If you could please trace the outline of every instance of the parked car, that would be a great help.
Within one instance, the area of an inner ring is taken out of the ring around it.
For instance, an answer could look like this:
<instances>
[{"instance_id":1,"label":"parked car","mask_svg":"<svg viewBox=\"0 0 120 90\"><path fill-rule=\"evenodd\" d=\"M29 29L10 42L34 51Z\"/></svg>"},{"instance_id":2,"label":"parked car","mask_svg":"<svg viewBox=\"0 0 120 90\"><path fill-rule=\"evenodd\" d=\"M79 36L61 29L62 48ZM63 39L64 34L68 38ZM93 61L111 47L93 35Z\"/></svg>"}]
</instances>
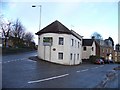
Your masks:
<instances>
[{"instance_id":1,"label":"parked car","mask_svg":"<svg viewBox=\"0 0 120 90\"><path fill-rule=\"evenodd\" d=\"M95 62L95 64L104 64L104 61L101 59L96 59Z\"/></svg>"},{"instance_id":2,"label":"parked car","mask_svg":"<svg viewBox=\"0 0 120 90\"><path fill-rule=\"evenodd\" d=\"M110 62L111 61L105 59L103 60L105 64L109 64Z\"/></svg>"},{"instance_id":3,"label":"parked car","mask_svg":"<svg viewBox=\"0 0 120 90\"><path fill-rule=\"evenodd\" d=\"M116 63L112 60L109 60L110 63Z\"/></svg>"}]
</instances>

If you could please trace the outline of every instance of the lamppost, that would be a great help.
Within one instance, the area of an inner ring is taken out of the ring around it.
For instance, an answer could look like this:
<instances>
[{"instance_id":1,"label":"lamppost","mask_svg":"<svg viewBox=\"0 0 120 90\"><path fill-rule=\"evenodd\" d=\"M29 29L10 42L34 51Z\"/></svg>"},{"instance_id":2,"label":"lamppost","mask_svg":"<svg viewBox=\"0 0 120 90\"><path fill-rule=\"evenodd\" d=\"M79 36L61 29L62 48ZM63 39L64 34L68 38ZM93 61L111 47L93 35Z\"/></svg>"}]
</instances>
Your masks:
<instances>
[{"instance_id":1,"label":"lamppost","mask_svg":"<svg viewBox=\"0 0 120 90\"><path fill-rule=\"evenodd\" d=\"M39 31L41 28L41 7L43 6L39 5L32 5L32 7L39 7L40 8L39 11L40 14L39 19Z\"/></svg>"}]
</instances>

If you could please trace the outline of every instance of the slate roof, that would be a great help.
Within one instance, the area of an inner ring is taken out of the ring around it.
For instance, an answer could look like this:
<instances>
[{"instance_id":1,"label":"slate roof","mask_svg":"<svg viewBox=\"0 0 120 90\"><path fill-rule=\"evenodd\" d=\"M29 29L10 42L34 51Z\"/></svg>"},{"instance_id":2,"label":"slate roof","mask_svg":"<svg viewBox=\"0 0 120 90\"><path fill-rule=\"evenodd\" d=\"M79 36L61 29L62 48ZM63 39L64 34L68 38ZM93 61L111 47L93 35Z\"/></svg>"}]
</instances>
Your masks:
<instances>
[{"instance_id":1,"label":"slate roof","mask_svg":"<svg viewBox=\"0 0 120 90\"><path fill-rule=\"evenodd\" d=\"M83 39L82 46L92 46L94 39Z\"/></svg>"},{"instance_id":2,"label":"slate roof","mask_svg":"<svg viewBox=\"0 0 120 90\"><path fill-rule=\"evenodd\" d=\"M76 38L81 39L77 36L79 35L77 35L70 30L65 26L57 20L53 22L41 30L36 33L36 35L40 35L46 33L53 33L66 34L71 34L75 36ZM82 37L82 36L81 35L81 37Z\"/></svg>"},{"instance_id":3,"label":"slate roof","mask_svg":"<svg viewBox=\"0 0 120 90\"><path fill-rule=\"evenodd\" d=\"M36 35L40 35L44 33L62 33L71 34L71 31L65 26L57 20L55 21L44 28L36 33Z\"/></svg>"}]
</instances>

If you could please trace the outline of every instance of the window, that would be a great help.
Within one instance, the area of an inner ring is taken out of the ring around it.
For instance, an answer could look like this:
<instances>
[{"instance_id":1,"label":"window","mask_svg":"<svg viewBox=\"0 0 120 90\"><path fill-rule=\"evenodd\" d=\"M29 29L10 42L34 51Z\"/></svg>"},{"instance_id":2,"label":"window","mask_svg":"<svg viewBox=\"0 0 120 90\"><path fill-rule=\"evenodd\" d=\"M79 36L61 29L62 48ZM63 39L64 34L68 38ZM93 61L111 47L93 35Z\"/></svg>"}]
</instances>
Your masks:
<instances>
[{"instance_id":1,"label":"window","mask_svg":"<svg viewBox=\"0 0 120 90\"><path fill-rule=\"evenodd\" d=\"M94 51L94 47L92 47L92 51Z\"/></svg>"},{"instance_id":2,"label":"window","mask_svg":"<svg viewBox=\"0 0 120 90\"><path fill-rule=\"evenodd\" d=\"M80 47L80 43L78 41L78 49Z\"/></svg>"},{"instance_id":3,"label":"window","mask_svg":"<svg viewBox=\"0 0 120 90\"><path fill-rule=\"evenodd\" d=\"M76 54L74 54L74 62L76 59Z\"/></svg>"},{"instance_id":4,"label":"window","mask_svg":"<svg viewBox=\"0 0 120 90\"><path fill-rule=\"evenodd\" d=\"M107 54L108 53L108 49L106 49Z\"/></svg>"},{"instance_id":5,"label":"window","mask_svg":"<svg viewBox=\"0 0 120 90\"><path fill-rule=\"evenodd\" d=\"M104 53L104 49L102 49L103 54Z\"/></svg>"},{"instance_id":6,"label":"window","mask_svg":"<svg viewBox=\"0 0 120 90\"><path fill-rule=\"evenodd\" d=\"M70 60L72 60L72 52L70 55Z\"/></svg>"},{"instance_id":7,"label":"window","mask_svg":"<svg viewBox=\"0 0 120 90\"><path fill-rule=\"evenodd\" d=\"M74 40L72 38L71 40L71 46L75 45L74 44Z\"/></svg>"},{"instance_id":8,"label":"window","mask_svg":"<svg viewBox=\"0 0 120 90\"><path fill-rule=\"evenodd\" d=\"M77 54L77 60L79 60L79 54Z\"/></svg>"},{"instance_id":9,"label":"window","mask_svg":"<svg viewBox=\"0 0 120 90\"><path fill-rule=\"evenodd\" d=\"M38 37L38 41L39 43L37 44L40 44L40 36Z\"/></svg>"},{"instance_id":10,"label":"window","mask_svg":"<svg viewBox=\"0 0 120 90\"><path fill-rule=\"evenodd\" d=\"M86 51L86 47L83 47L83 50Z\"/></svg>"},{"instance_id":11,"label":"window","mask_svg":"<svg viewBox=\"0 0 120 90\"><path fill-rule=\"evenodd\" d=\"M53 38L51 37L43 37L43 45L46 46L51 46L53 41Z\"/></svg>"},{"instance_id":12,"label":"window","mask_svg":"<svg viewBox=\"0 0 120 90\"><path fill-rule=\"evenodd\" d=\"M62 61L63 57L63 53L59 52L58 55L58 59L61 59Z\"/></svg>"},{"instance_id":13,"label":"window","mask_svg":"<svg viewBox=\"0 0 120 90\"><path fill-rule=\"evenodd\" d=\"M64 38L63 37L59 37L59 45L63 45L64 43Z\"/></svg>"},{"instance_id":14,"label":"window","mask_svg":"<svg viewBox=\"0 0 120 90\"><path fill-rule=\"evenodd\" d=\"M76 39L75 41L75 49L76 47Z\"/></svg>"},{"instance_id":15,"label":"window","mask_svg":"<svg viewBox=\"0 0 120 90\"><path fill-rule=\"evenodd\" d=\"M110 53L112 53L112 50L110 48Z\"/></svg>"}]
</instances>

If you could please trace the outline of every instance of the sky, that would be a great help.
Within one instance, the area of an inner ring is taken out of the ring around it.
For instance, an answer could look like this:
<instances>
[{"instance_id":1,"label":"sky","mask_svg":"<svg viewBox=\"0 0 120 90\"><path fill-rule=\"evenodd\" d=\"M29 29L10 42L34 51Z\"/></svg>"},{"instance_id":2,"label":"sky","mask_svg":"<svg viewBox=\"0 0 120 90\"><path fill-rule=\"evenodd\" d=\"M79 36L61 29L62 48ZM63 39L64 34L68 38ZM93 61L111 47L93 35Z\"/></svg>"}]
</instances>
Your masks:
<instances>
[{"instance_id":1,"label":"sky","mask_svg":"<svg viewBox=\"0 0 120 90\"><path fill-rule=\"evenodd\" d=\"M69 1L61 0L49 0L43 1L45 0L32 0L30 1L26 0L22 1L12 0L5 0L1 2L0 1L0 6L1 8L0 13L2 13L7 20L11 20L14 21L17 19L19 19L25 27L27 29L25 30L33 33L35 38L34 39L35 43L38 44L38 40L37 35L34 34L39 31L40 10L39 4L40 6L41 4L41 29L48 25L56 20L60 21L63 24L68 28L71 30L72 29L82 36L85 36L82 38L91 38L91 35L95 32L97 32L102 35L103 39L107 39L108 37L112 37L116 45L118 42L118 0L94 0L74 0ZM32 5L36 5L36 7L32 7Z\"/></svg>"}]
</instances>

